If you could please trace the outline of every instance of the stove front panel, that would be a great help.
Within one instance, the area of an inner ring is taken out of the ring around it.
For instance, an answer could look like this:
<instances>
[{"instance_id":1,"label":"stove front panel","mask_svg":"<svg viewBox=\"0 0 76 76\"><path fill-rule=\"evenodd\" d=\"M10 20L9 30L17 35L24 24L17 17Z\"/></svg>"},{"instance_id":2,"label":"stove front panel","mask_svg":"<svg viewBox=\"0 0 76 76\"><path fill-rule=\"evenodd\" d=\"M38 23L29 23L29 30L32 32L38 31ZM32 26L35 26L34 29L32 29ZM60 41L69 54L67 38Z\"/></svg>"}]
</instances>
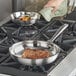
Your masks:
<instances>
[{"instance_id":1,"label":"stove front panel","mask_svg":"<svg viewBox=\"0 0 76 76\"><path fill-rule=\"evenodd\" d=\"M56 69L54 69L47 75L50 76L76 76L76 70L75 72L76 66L76 48L74 49L73 49L71 53L59 64L57 64L59 65L54 68Z\"/></svg>"}]
</instances>

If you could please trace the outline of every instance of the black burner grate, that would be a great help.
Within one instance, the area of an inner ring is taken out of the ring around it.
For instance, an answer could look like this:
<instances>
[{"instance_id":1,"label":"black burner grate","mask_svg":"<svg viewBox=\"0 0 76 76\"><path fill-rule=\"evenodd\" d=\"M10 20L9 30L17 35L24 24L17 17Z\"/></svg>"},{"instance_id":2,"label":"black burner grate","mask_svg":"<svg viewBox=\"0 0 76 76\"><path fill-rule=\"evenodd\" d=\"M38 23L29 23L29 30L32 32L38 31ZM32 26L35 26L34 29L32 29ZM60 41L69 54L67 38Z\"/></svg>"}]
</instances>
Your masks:
<instances>
[{"instance_id":1,"label":"black burner grate","mask_svg":"<svg viewBox=\"0 0 76 76\"><path fill-rule=\"evenodd\" d=\"M17 70L19 70L21 72L27 72L25 71L36 73L41 73L42 75L42 73L46 74L56 67L68 54L74 46L76 42L76 31L75 26L76 28L75 24L76 26L75 22L71 22L71 23L67 21L53 20L52 22L48 23L42 20L43 21L37 21L36 24L35 24L31 26L23 26L13 23L10 21L2 26L0 28L0 67L7 67L8 69L10 68ZM45 41L51 38L58 28L64 24L64 23L68 23L69 24L69 28L65 30L65 32L54 42L58 45L63 49L60 53L59 56L56 61L50 64L45 65L41 66L24 66L20 64L12 59L9 53L9 47L13 44L17 42L25 40L30 39L33 37L35 37L36 34L39 33L39 35L38 34L36 38L39 40L45 40ZM11 71L12 72L7 73L9 74L11 73L13 75L22 76L19 74L17 74L17 72L15 72L14 71L14 70L13 71L13 72ZM46 24L49 24L48 27L46 27L43 31L43 32L38 33L40 32L39 31L44 28L44 26L48 25ZM6 72L4 68L3 72ZM35 75L37 74L34 75L36 76L39 74ZM13 73L14 72L15 73L15 74L13 74ZM27 73L28 75L30 74L28 73ZM25 76L24 74L23 76Z\"/></svg>"}]
</instances>

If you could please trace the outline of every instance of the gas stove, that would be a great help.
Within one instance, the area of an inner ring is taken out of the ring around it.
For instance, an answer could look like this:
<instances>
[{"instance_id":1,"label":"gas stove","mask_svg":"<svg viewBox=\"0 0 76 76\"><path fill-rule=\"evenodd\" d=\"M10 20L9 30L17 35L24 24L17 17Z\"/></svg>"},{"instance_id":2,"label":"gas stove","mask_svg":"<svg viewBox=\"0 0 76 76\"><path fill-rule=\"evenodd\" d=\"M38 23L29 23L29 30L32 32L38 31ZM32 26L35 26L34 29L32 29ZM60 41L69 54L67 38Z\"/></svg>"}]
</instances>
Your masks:
<instances>
[{"instance_id":1,"label":"gas stove","mask_svg":"<svg viewBox=\"0 0 76 76\"><path fill-rule=\"evenodd\" d=\"M76 22L71 20L53 20L50 22L49 23L42 19L40 20L38 20L34 25L26 26L26 23L25 26L21 26L20 24L13 23L11 20L1 26L0 27L0 72L1 74L5 74L13 76L66 76L68 75L67 73L62 75L60 72L68 69L65 69L65 64L63 63L67 61L66 66L68 67L70 65L71 65L69 61L73 61L71 60L69 60L73 58L72 57L70 58L69 57L72 53L76 51L76 50L72 50L76 47ZM44 28L44 26L49 25L42 31L44 32L42 32L38 35L36 36L37 40L44 40L46 41L50 39L59 27L63 25L64 24L68 24L69 26L55 41L56 44L61 48L62 48L62 49L57 59L53 63L41 66L27 66L27 65L25 66L21 64L20 64L12 59L9 53L9 47L13 45L15 43L20 41L27 40L31 39L32 37L34 38L37 33L39 33L40 30ZM67 71L68 73L71 72L72 66L70 70L71 71ZM62 64L64 66L64 70L63 67L61 69ZM68 57L69 59L68 61L67 62ZM60 75L58 74L60 73ZM68 63L68 66L67 65Z\"/></svg>"}]
</instances>

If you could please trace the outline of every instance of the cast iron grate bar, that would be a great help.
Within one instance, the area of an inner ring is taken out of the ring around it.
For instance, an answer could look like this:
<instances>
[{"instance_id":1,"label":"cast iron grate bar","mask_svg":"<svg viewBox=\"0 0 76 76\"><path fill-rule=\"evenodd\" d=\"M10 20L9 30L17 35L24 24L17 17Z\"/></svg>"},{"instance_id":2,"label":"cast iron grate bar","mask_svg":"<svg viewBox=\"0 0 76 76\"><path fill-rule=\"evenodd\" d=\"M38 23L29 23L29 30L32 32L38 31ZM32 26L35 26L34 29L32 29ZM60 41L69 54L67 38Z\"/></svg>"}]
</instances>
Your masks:
<instances>
[{"instance_id":1,"label":"cast iron grate bar","mask_svg":"<svg viewBox=\"0 0 76 76\"><path fill-rule=\"evenodd\" d=\"M0 58L0 63L4 62L9 56L9 53L6 53L8 54L4 54L6 55Z\"/></svg>"}]
</instances>

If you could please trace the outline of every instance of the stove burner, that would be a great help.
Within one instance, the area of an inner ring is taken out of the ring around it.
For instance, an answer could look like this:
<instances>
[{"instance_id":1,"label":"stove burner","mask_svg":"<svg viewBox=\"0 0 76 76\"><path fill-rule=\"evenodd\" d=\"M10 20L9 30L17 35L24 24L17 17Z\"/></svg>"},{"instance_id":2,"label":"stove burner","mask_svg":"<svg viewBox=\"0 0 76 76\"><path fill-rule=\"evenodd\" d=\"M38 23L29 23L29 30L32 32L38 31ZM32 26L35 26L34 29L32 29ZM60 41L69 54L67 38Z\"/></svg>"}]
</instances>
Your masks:
<instances>
[{"instance_id":1,"label":"stove burner","mask_svg":"<svg viewBox=\"0 0 76 76\"><path fill-rule=\"evenodd\" d=\"M0 27L0 45L7 46L11 46L13 43L27 39L28 39L34 35L36 32L37 34L37 32L40 27L38 29L38 26L35 26L36 24L32 26L25 26L17 25L13 23L10 21L9 22ZM43 23L39 22L42 23L38 25L40 25ZM37 21L37 23L38 23L38 22Z\"/></svg>"},{"instance_id":2,"label":"stove burner","mask_svg":"<svg viewBox=\"0 0 76 76\"><path fill-rule=\"evenodd\" d=\"M23 65L14 61L14 60L12 60L12 58L10 57L9 53L8 54L4 54L3 55L2 54L0 56L3 56L3 58L0 59L0 66L8 66L8 67L13 67L17 69L23 70L23 71L34 71L34 72L43 72L43 73L47 73L47 72L49 69L52 70L61 60L66 57L67 53L65 51L62 50L57 60L53 63L52 64L43 65L43 66L28 66L28 65ZM5 55L6 55L6 56ZM4 57L5 56L5 57ZM2 59L2 60L1 60Z\"/></svg>"}]
</instances>

